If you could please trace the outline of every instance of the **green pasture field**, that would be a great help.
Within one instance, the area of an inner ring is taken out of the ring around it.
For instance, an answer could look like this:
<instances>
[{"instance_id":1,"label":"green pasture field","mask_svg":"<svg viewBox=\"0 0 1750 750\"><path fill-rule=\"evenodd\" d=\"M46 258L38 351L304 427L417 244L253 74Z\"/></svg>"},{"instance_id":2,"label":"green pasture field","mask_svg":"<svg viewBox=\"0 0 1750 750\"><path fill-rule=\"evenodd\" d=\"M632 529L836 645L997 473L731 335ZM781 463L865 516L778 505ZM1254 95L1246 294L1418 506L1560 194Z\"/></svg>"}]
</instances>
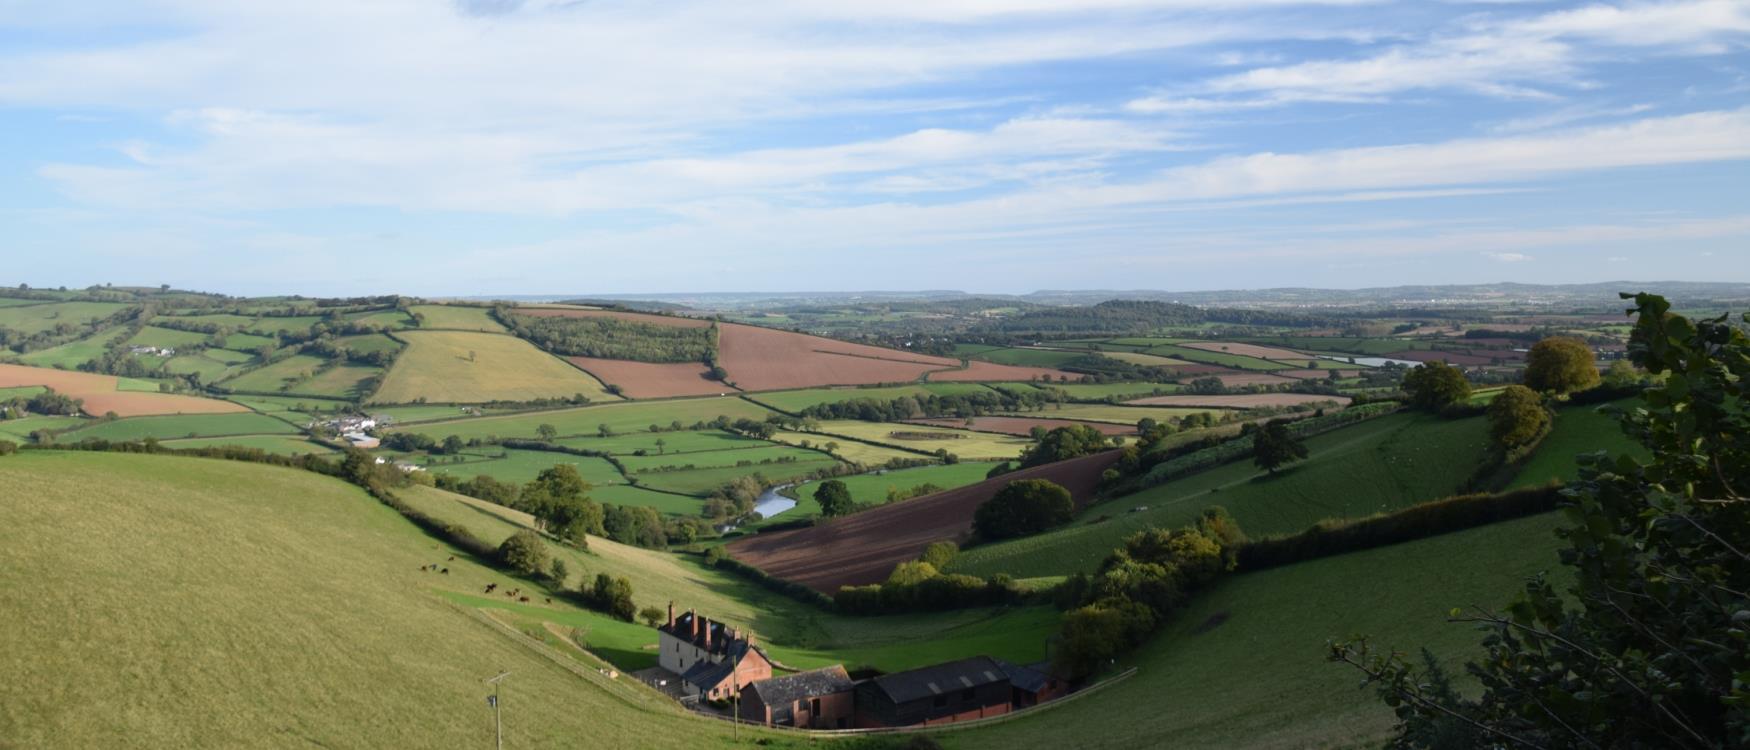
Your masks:
<instances>
[{"instance_id":1,"label":"green pasture field","mask_svg":"<svg viewBox=\"0 0 1750 750\"><path fill-rule=\"evenodd\" d=\"M373 403L406 404L421 399L445 403L476 403L492 401L525 401L544 398L566 398L579 394L596 401L616 401L595 378L522 340L508 335L449 331L406 331L396 335L409 343L372 398Z\"/></svg>"},{"instance_id":2,"label":"green pasture field","mask_svg":"<svg viewBox=\"0 0 1750 750\"><path fill-rule=\"evenodd\" d=\"M491 416L411 425L403 429L441 439L452 433L466 439L495 436L535 438L539 424L551 424L561 437L597 435L599 426L604 424L617 434L648 431L648 426L653 424L666 427L677 420L687 427L698 422L710 422L719 416L763 420L775 412L740 398L731 396L665 401L648 401L602 404L576 408Z\"/></svg>"},{"instance_id":3,"label":"green pasture field","mask_svg":"<svg viewBox=\"0 0 1750 750\"><path fill-rule=\"evenodd\" d=\"M126 327L105 329L87 337L53 347L27 353L18 357L19 361L25 364L44 367L58 367L66 369L74 369L105 354L109 345L127 333Z\"/></svg>"},{"instance_id":4,"label":"green pasture field","mask_svg":"<svg viewBox=\"0 0 1750 750\"><path fill-rule=\"evenodd\" d=\"M1037 384L1026 382L999 382L997 383L983 383L985 387L1014 395L1022 395L1038 392L1042 390ZM1054 385L1053 387L1063 387Z\"/></svg>"},{"instance_id":5,"label":"green pasture field","mask_svg":"<svg viewBox=\"0 0 1750 750\"><path fill-rule=\"evenodd\" d=\"M765 392L749 394L747 398L780 411L795 413L812 406L866 399L881 401L889 401L907 396L920 397L932 395L923 385L906 385L868 388L826 388Z\"/></svg>"},{"instance_id":6,"label":"green pasture field","mask_svg":"<svg viewBox=\"0 0 1750 750\"><path fill-rule=\"evenodd\" d=\"M1017 720L936 736L945 747L957 750L1001 750L1017 747L1131 748L1148 746L1170 736L1174 748L1289 747L1383 747L1396 718L1373 690L1358 687L1362 676L1354 668L1325 661L1326 639L1372 634L1378 647L1415 653L1425 645L1442 661L1462 689L1475 685L1459 665L1463 660L1481 658L1480 633L1473 627L1445 622L1451 608L1505 606L1530 575L1555 569L1558 588L1563 585L1556 555L1556 514L1546 514L1406 543L1233 576L1197 596L1139 651L1120 659L1117 668L1137 666L1137 675L1098 694Z\"/></svg>"},{"instance_id":7,"label":"green pasture field","mask_svg":"<svg viewBox=\"0 0 1750 750\"><path fill-rule=\"evenodd\" d=\"M47 451L0 460L0 483L20 491L0 493L0 605L12 618L0 635L0 669L13 678L0 688L0 721L10 743L33 748L121 747L242 748L286 746L450 746L491 742L493 727L480 680L507 670L505 741L511 747L555 746L587 740L615 747L663 748L683 734L692 748L728 746L733 727L694 716L629 680L609 680L585 668L576 674L507 638L443 596L479 593L488 581L541 592L537 584L513 581L438 542L359 489L312 473L245 463L182 457ZM540 608L565 617L583 612L559 600ZM449 576L419 570L434 561L449 567ZM79 580L78 586L43 585L53 580ZM744 740L763 733L743 726ZM775 735L777 747L795 741ZM640 605L662 601L646 594Z\"/></svg>"},{"instance_id":8,"label":"green pasture field","mask_svg":"<svg viewBox=\"0 0 1750 750\"><path fill-rule=\"evenodd\" d=\"M890 490L908 490L919 485L933 484L945 490L981 482L996 464L991 462L962 462L957 464L924 466L834 478L845 483L856 503L872 505L885 504ZM786 494L792 494L798 501L797 507L776 517L778 521L820 515L820 507L812 497L820 482L812 481L796 486Z\"/></svg>"},{"instance_id":9,"label":"green pasture field","mask_svg":"<svg viewBox=\"0 0 1750 750\"><path fill-rule=\"evenodd\" d=\"M1514 488L1540 485L1552 480L1567 482L1578 479L1578 465L1574 458L1580 454L1607 451L1613 456L1626 454L1643 461L1648 458L1644 447L1622 431L1620 425L1613 417L1599 412L1597 406L1567 406L1559 409L1552 429L1521 468L1513 484ZM1627 399L1615 403L1625 407L1633 405L1639 399Z\"/></svg>"},{"instance_id":10,"label":"green pasture field","mask_svg":"<svg viewBox=\"0 0 1750 750\"><path fill-rule=\"evenodd\" d=\"M1152 348L1147 353L1159 356L1164 356L1187 361L1253 371L1266 371L1295 368L1305 364L1291 365L1253 357L1222 352L1214 352L1169 345Z\"/></svg>"},{"instance_id":11,"label":"green pasture field","mask_svg":"<svg viewBox=\"0 0 1750 750\"><path fill-rule=\"evenodd\" d=\"M350 399L356 399L364 395L361 391L364 381L381 373L382 368L346 363L323 370L318 370L329 361L312 355L296 354L260 368L252 370L220 384L225 388L237 391L263 392ZM305 372L312 376L300 382L293 382Z\"/></svg>"},{"instance_id":12,"label":"green pasture field","mask_svg":"<svg viewBox=\"0 0 1750 750\"><path fill-rule=\"evenodd\" d=\"M640 549L593 537L586 552L549 543L553 555L564 558L577 580L603 572L629 578L640 606L674 601L680 609L694 608L713 619L756 633L768 653L784 664L804 669L839 664L897 671L982 653L1026 664L1044 658L1044 640L1056 631L1059 616L1051 607L1037 606L868 617L847 617L826 613L765 590L739 576L702 566L698 557ZM404 501L439 520L463 526L482 539L494 544L532 522L525 514L431 488L413 487L396 491ZM642 640L617 642L604 656L639 664L649 657L648 645L656 643L655 630L646 630Z\"/></svg>"},{"instance_id":13,"label":"green pasture field","mask_svg":"<svg viewBox=\"0 0 1750 750\"><path fill-rule=\"evenodd\" d=\"M370 414L389 416L396 424L404 424L413 422L436 421L472 418L472 416L461 412L463 407L446 404L429 405L383 406L374 406L368 409Z\"/></svg>"},{"instance_id":14,"label":"green pasture field","mask_svg":"<svg viewBox=\"0 0 1750 750\"><path fill-rule=\"evenodd\" d=\"M129 306L121 303L91 302L53 302L49 303L0 307L0 328L8 329L30 335L52 330L62 323L69 323L78 327L109 316Z\"/></svg>"},{"instance_id":15,"label":"green pasture field","mask_svg":"<svg viewBox=\"0 0 1750 750\"><path fill-rule=\"evenodd\" d=\"M263 346L277 346L278 342L276 338L245 333L234 333L227 336L224 341L225 348L243 351L253 351Z\"/></svg>"},{"instance_id":16,"label":"green pasture field","mask_svg":"<svg viewBox=\"0 0 1750 750\"><path fill-rule=\"evenodd\" d=\"M589 436L565 438L555 441L561 445L577 449L599 451L611 454L629 456L643 449L652 458L705 451L724 451L745 448L756 448L770 446L769 442L746 436L717 430L684 430L652 433L647 431L625 433L606 438ZM663 440L661 448L656 445L657 440Z\"/></svg>"},{"instance_id":17,"label":"green pasture field","mask_svg":"<svg viewBox=\"0 0 1750 750\"><path fill-rule=\"evenodd\" d=\"M304 414L330 413L348 406L347 402L313 397L281 396L269 396L240 394L229 396L225 399L240 404L259 412L273 414L290 414L307 419Z\"/></svg>"},{"instance_id":18,"label":"green pasture field","mask_svg":"<svg viewBox=\"0 0 1750 750\"><path fill-rule=\"evenodd\" d=\"M489 309L484 307L473 307L450 305L416 305L409 309L418 313L426 320L421 327L425 329L448 329L502 333L506 331L504 326L491 317Z\"/></svg>"},{"instance_id":19,"label":"green pasture field","mask_svg":"<svg viewBox=\"0 0 1750 750\"><path fill-rule=\"evenodd\" d=\"M356 336L344 337L336 339L336 343L353 351L367 353L386 351L390 352L399 351L402 347L401 343L385 335L379 334L369 334Z\"/></svg>"},{"instance_id":20,"label":"green pasture field","mask_svg":"<svg viewBox=\"0 0 1750 750\"><path fill-rule=\"evenodd\" d=\"M765 460L792 459L799 461L815 461L827 458L825 453L783 445L763 443L744 447L722 450L673 453L662 455L624 456L619 459L629 472L639 476L645 476L662 471L664 467L690 467L702 469L739 466L745 460L754 464L746 467L750 472L761 467L760 462Z\"/></svg>"},{"instance_id":21,"label":"green pasture field","mask_svg":"<svg viewBox=\"0 0 1750 750\"><path fill-rule=\"evenodd\" d=\"M926 457L917 453L883 445L875 445L845 438L805 432L781 431L773 434L772 441L799 446L805 444L824 451L824 445L829 442L837 443L833 455L847 462L868 466L884 465L895 459L918 459Z\"/></svg>"},{"instance_id":22,"label":"green pasture field","mask_svg":"<svg viewBox=\"0 0 1750 750\"><path fill-rule=\"evenodd\" d=\"M175 449L188 449L218 446L233 446L259 449L270 454L287 455L315 454L324 455L338 453L335 449L303 438L284 436L246 435L230 437L210 437L161 441L163 447Z\"/></svg>"},{"instance_id":23,"label":"green pasture field","mask_svg":"<svg viewBox=\"0 0 1750 750\"><path fill-rule=\"evenodd\" d=\"M1117 351L1101 352L1101 356L1120 361L1147 367L1171 367L1189 365L1193 363L1182 359L1139 352Z\"/></svg>"},{"instance_id":24,"label":"green pasture field","mask_svg":"<svg viewBox=\"0 0 1750 750\"><path fill-rule=\"evenodd\" d=\"M407 314L397 310L379 310L347 314L346 318L351 322L364 325L385 326L395 329L414 327L414 320Z\"/></svg>"},{"instance_id":25,"label":"green pasture field","mask_svg":"<svg viewBox=\"0 0 1750 750\"><path fill-rule=\"evenodd\" d=\"M613 465L604 458L574 455L557 452L486 447L466 450L461 455L463 463L451 463L452 456L406 456L412 461L435 473L446 473L469 478L486 474L500 481L522 484L534 479L541 472L559 465L572 465L586 481L599 486L624 483L625 479Z\"/></svg>"},{"instance_id":26,"label":"green pasture field","mask_svg":"<svg viewBox=\"0 0 1750 750\"><path fill-rule=\"evenodd\" d=\"M682 516L699 516L703 509L703 502L696 496L676 494L623 484L594 486L589 497L598 502L626 506L649 507L661 513Z\"/></svg>"},{"instance_id":27,"label":"green pasture field","mask_svg":"<svg viewBox=\"0 0 1750 750\"><path fill-rule=\"evenodd\" d=\"M956 344L953 349L953 356L963 358L975 358L982 353L1004 349L1005 347L999 345L979 344Z\"/></svg>"},{"instance_id":28,"label":"green pasture field","mask_svg":"<svg viewBox=\"0 0 1750 750\"><path fill-rule=\"evenodd\" d=\"M40 304L44 301L40 300L11 297L0 297L0 307L7 307Z\"/></svg>"},{"instance_id":29,"label":"green pasture field","mask_svg":"<svg viewBox=\"0 0 1750 750\"><path fill-rule=\"evenodd\" d=\"M113 441L129 441L153 438L160 440L188 437L201 437L270 434L296 434L298 430L286 422L266 415L245 412L243 413L133 417L106 422L99 422L62 436L60 440L71 441L98 438Z\"/></svg>"},{"instance_id":30,"label":"green pasture field","mask_svg":"<svg viewBox=\"0 0 1750 750\"><path fill-rule=\"evenodd\" d=\"M1102 343L1150 348L1159 346L1176 344L1193 340L1181 337L1121 337L1092 342L1096 343Z\"/></svg>"},{"instance_id":31,"label":"green pasture field","mask_svg":"<svg viewBox=\"0 0 1750 750\"><path fill-rule=\"evenodd\" d=\"M1432 415L1403 413L1370 420L1308 439L1309 460L1283 468L1273 478L1244 459L1086 508L1070 526L1046 533L966 550L950 568L986 577L999 573L1028 577L1090 571L1127 536L1148 527L1176 528L1194 521L1204 508L1215 504L1227 509L1247 535L1300 532L1321 519L1364 516L1455 494L1481 463L1488 445L1486 422L1481 416L1449 421Z\"/></svg>"},{"instance_id":32,"label":"green pasture field","mask_svg":"<svg viewBox=\"0 0 1750 750\"><path fill-rule=\"evenodd\" d=\"M1133 426L1143 418L1153 418L1158 422L1180 419L1191 414L1214 412L1219 414L1221 410L1167 407L1112 405L1108 404L1054 404L1040 411L1012 413L1012 416L1057 419L1072 419L1129 425Z\"/></svg>"},{"instance_id":33,"label":"green pasture field","mask_svg":"<svg viewBox=\"0 0 1750 750\"><path fill-rule=\"evenodd\" d=\"M48 391L49 389L44 386L19 386L15 387L10 387L0 388L0 401L7 401L16 398L29 398Z\"/></svg>"},{"instance_id":34,"label":"green pasture field","mask_svg":"<svg viewBox=\"0 0 1750 750\"><path fill-rule=\"evenodd\" d=\"M1057 351L1053 350L1020 348L1005 348L980 352L972 357L978 359L1001 364L1038 367L1055 367L1087 355L1083 352Z\"/></svg>"},{"instance_id":35,"label":"green pasture field","mask_svg":"<svg viewBox=\"0 0 1750 750\"><path fill-rule=\"evenodd\" d=\"M116 390L126 392L130 391L137 392L160 392L159 381L141 378L118 377Z\"/></svg>"},{"instance_id":36,"label":"green pasture field","mask_svg":"<svg viewBox=\"0 0 1750 750\"><path fill-rule=\"evenodd\" d=\"M219 381L236 370L233 366L207 357L203 355L179 355L165 362L160 369L161 372L173 374L198 374L204 384Z\"/></svg>"},{"instance_id":37,"label":"green pasture field","mask_svg":"<svg viewBox=\"0 0 1750 750\"><path fill-rule=\"evenodd\" d=\"M224 313L216 313L212 314L188 315L167 314L165 317L192 323L202 323L216 325L235 329L246 327L255 321L256 317Z\"/></svg>"},{"instance_id":38,"label":"green pasture field","mask_svg":"<svg viewBox=\"0 0 1750 750\"><path fill-rule=\"evenodd\" d=\"M216 348L210 348L203 351L201 355L209 359L228 364L240 364L253 360L255 355L248 353L226 349Z\"/></svg>"},{"instance_id":39,"label":"green pasture field","mask_svg":"<svg viewBox=\"0 0 1750 750\"><path fill-rule=\"evenodd\" d=\"M1016 458L1032 441L1026 438L940 427L895 423L864 422L853 420L832 420L823 422L815 433L821 442L833 440L835 436L844 436L870 442L933 453L939 449L945 449L964 460L1007 460ZM937 435L943 439L917 439L892 437L894 432L918 435Z\"/></svg>"},{"instance_id":40,"label":"green pasture field","mask_svg":"<svg viewBox=\"0 0 1750 750\"><path fill-rule=\"evenodd\" d=\"M744 476L760 475L768 483L780 483L837 465L838 461L817 453L807 452L821 457L817 459L739 467L733 466L635 474L639 486L663 491L694 495L702 497L726 483Z\"/></svg>"},{"instance_id":41,"label":"green pasture field","mask_svg":"<svg viewBox=\"0 0 1750 750\"><path fill-rule=\"evenodd\" d=\"M1069 393L1071 398L1079 400L1102 400L1110 398L1134 398L1155 395L1167 395L1180 392L1184 386L1171 383L1111 383L1107 384L1061 384L1051 386Z\"/></svg>"},{"instance_id":42,"label":"green pasture field","mask_svg":"<svg viewBox=\"0 0 1750 750\"><path fill-rule=\"evenodd\" d=\"M325 319L321 316L307 315L305 316L265 316L258 318L245 329L249 331L266 334L277 332L283 332L305 331Z\"/></svg>"},{"instance_id":43,"label":"green pasture field","mask_svg":"<svg viewBox=\"0 0 1750 750\"><path fill-rule=\"evenodd\" d=\"M204 343L211 337L207 334L152 326L147 325L125 343L130 346L150 346L175 348L192 346Z\"/></svg>"},{"instance_id":44,"label":"green pasture field","mask_svg":"<svg viewBox=\"0 0 1750 750\"><path fill-rule=\"evenodd\" d=\"M40 430L59 430L77 426L90 421L79 416L37 416L18 419L0 420L0 439L16 442L29 442L31 433Z\"/></svg>"}]
</instances>

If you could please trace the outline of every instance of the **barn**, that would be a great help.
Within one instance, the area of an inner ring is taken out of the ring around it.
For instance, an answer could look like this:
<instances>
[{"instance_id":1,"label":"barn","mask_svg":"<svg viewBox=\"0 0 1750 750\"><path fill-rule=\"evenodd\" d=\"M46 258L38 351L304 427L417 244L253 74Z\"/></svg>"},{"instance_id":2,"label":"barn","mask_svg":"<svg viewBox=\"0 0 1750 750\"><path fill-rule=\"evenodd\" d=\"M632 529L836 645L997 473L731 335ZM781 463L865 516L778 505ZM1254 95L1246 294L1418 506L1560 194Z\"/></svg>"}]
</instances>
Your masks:
<instances>
[{"instance_id":1,"label":"barn","mask_svg":"<svg viewBox=\"0 0 1750 750\"><path fill-rule=\"evenodd\" d=\"M1000 663L989 657L979 656L917 669L880 676L858 684L856 691L856 726L866 728L943 724L1009 713L1014 698L1009 677Z\"/></svg>"},{"instance_id":2,"label":"barn","mask_svg":"<svg viewBox=\"0 0 1750 750\"><path fill-rule=\"evenodd\" d=\"M740 719L769 726L787 726L818 729L848 729L854 717L854 696L855 684L842 666L835 666L755 682L742 690L739 709Z\"/></svg>"}]
</instances>

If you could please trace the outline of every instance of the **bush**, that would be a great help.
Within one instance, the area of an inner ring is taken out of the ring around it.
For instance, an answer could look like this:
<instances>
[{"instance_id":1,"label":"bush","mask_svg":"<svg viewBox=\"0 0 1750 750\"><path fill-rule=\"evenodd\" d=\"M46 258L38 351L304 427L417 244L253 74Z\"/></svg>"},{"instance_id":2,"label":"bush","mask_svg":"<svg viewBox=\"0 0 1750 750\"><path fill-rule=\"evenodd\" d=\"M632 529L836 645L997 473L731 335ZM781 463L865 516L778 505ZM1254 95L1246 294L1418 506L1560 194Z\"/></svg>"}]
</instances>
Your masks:
<instances>
[{"instance_id":1,"label":"bush","mask_svg":"<svg viewBox=\"0 0 1750 750\"><path fill-rule=\"evenodd\" d=\"M1510 386L1495 397L1487 410L1491 435L1499 449L1509 451L1530 444L1539 438L1550 426L1550 415L1537 394L1525 386Z\"/></svg>"},{"instance_id":2,"label":"bush","mask_svg":"<svg viewBox=\"0 0 1750 750\"><path fill-rule=\"evenodd\" d=\"M0 456L16 454L18 448L17 444L9 441L0 440Z\"/></svg>"},{"instance_id":3,"label":"bush","mask_svg":"<svg viewBox=\"0 0 1750 750\"><path fill-rule=\"evenodd\" d=\"M941 541L930 544L920 557L921 561L931 565L939 570L944 569L957 557L959 550L958 546L952 541Z\"/></svg>"},{"instance_id":4,"label":"bush","mask_svg":"<svg viewBox=\"0 0 1750 750\"><path fill-rule=\"evenodd\" d=\"M536 532L525 529L517 532L503 542L496 551L496 559L503 565L512 571L526 577L532 577L546 572L549 566L549 556L544 539Z\"/></svg>"},{"instance_id":5,"label":"bush","mask_svg":"<svg viewBox=\"0 0 1750 750\"><path fill-rule=\"evenodd\" d=\"M1011 482L990 499L981 504L975 512L974 527L979 536L987 540L1003 539L1037 533L1068 522L1072 519L1074 510L1073 498L1067 489L1048 480L1029 479Z\"/></svg>"}]
</instances>

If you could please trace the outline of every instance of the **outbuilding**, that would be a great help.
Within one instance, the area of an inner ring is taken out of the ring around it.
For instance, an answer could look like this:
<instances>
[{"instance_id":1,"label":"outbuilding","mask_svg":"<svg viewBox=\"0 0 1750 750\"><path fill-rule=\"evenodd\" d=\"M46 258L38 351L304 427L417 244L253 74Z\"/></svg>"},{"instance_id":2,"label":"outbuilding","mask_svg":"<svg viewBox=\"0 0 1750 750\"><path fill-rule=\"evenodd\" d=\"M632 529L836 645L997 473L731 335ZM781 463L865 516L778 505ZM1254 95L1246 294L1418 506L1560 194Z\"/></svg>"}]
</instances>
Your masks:
<instances>
[{"instance_id":1,"label":"outbuilding","mask_svg":"<svg viewBox=\"0 0 1750 750\"><path fill-rule=\"evenodd\" d=\"M858 727L869 728L943 724L1005 714L1010 711L1013 698L1011 683L1002 666L991 657L979 656L872 678L858 684L856 692L856 723Z\"/></svg>"},{"instance_id":2,"label":"outbuilding","mask_svg":"<svg viewBox=\"0 0 1750 750\"><path fill-rule=\"evenodd\" d=\"M841 665L833 666L755 682L742 689L738 716L745 721L774 726L786 726L817 729L849 729L854 718L854 701L855 683Z\"/></svg>"}]
</instances>

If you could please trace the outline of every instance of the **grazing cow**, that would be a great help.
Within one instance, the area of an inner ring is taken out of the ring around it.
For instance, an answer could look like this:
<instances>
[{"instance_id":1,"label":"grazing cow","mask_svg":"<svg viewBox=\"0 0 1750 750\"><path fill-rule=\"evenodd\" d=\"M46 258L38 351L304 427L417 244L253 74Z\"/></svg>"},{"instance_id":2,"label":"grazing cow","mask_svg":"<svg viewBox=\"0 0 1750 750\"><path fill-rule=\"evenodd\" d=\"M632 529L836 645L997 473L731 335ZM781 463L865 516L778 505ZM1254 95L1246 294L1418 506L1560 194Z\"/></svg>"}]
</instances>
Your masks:
<instances>
[{"instance_id":1,"label":"grazing cow","mask_svg":"<svg viewBox=\"0 0 1750 750\"><path fill-rule=\"evenodd\" d=\"M447 567L440 569L440 574L448 575L450 571L449 571Z\"/></svg>"},{"instance_id":2,"label":"grazing cow","mask_svg":"<svg viewBox=\"0 0 1750 750\"><path fill-rule=\"evenodd\" d=\"M450 555L447 559L447 561L452 561L456 560L454 555Z\"/></svg>"},{"instance_id":3,"label":"grazing cow","mask_svg":"<svg viewBox=\"0 0 1750 750\"><path fill-rule=\"evenodd\" d=\"M550 605L551 603L552 605L552 600L549 596L548 598L545 598L545 603Z\"/></svg>"},{"instance_id":4,"label":"grazing cow","mask_svg":"<svg viewBox=\"0 0 1750 750\"><path fill-rule=\"evenodd\" d=\"M528 596L523 596L519 598L519 602L523 603L527 603L530 601Z\"/></svg>"}]
</instances>

